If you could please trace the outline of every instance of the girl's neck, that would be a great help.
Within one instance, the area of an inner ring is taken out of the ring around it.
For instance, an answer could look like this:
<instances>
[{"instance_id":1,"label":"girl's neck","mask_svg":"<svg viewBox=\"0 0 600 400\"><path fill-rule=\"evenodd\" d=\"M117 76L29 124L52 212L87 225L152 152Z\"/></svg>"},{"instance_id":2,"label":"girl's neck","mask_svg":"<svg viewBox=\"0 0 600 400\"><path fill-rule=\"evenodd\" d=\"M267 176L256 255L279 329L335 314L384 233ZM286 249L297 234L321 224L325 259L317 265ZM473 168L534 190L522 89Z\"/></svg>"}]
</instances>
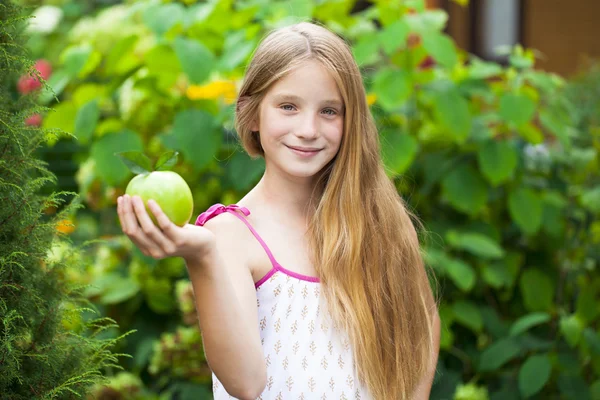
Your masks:
<instances>
[{"instance_id":1,"label":"girl's neck","mask_svg":"<svg viewBox=\"0 0 600 400\"><path fill-rule=\"evenodd\" d=\"M290 223L297 223L305 226L309 218L309 204L314 187L314 179L309 178L299 179L295 179L279 174L271 173L267 170L259 182L248 194L248 199L252 203L258 205L263 209L268 209L270 215Z\"/></svg>"}]
</instances>

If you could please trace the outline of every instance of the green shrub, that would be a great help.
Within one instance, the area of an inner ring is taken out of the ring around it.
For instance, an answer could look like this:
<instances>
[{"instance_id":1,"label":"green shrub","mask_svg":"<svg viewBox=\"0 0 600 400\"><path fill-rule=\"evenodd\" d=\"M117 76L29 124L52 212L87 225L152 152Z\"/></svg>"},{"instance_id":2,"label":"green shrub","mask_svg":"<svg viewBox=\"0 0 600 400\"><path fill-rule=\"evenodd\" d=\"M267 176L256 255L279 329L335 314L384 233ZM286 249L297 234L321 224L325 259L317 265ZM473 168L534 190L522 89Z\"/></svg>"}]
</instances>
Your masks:
<instances>
[{"instance_id":1,"label":"green shrub","mask_svg":"<svg viewBox=\"0 0 600 400\"><path fill-rule=\"evenodd\" d=\"M56 178L36 156L35 151L52 132L45 132L26 121L35 113L44 110L38 106L29 89L42 86L40 74L28 75L34 65L24 47L25 37L23 29L27 17L22 17L20 8L10 1L0 4L0 135L0 270L0 398L13 400L28 399L69 399L80 398L91 391L93 384L106 382L103 372L108 368L120 368L118 355L110 351L120 338L103 337L105 330L118 327L111 318L95 317L93 307L69 277L81 269L83 257L80 249L75 247L62 232L69 229L68 217L81 205L77 202L64 205L64 192L55 192L47 196L40 193L43 188L56 182ZM51 217L43 213L47 208L60 206L62 210Z\"/></svg>"},{"instance_id":2,"label":"green shrub","mask_svg":"<svg viewBox=\"0 0 600 400\"><path fill-rule=\"evenodd\" d=\"M137 328L136 340L126 348L135 358L124 366L138 374L154 392L202 393L203 387L172 366L157 364L166 348L155 344L182 328L182 316L190 312L178 307L175 285L187 276L181 260L154 260L145 257L120 236L114 201L131 177L114 156L114 151L143 150L155 156L167 149L179 150L185 162L175 168L192 186L197 214L216 202L233 203L260 178L265 164L249 159L240 149L232 129L235 92L253 49L267 30L302 19L317 19L349 40L363 73L371 109L381 130L382 152L391 177L430 231L423 253L443 284L441 314L443 327L440 360L431 399L469 398L512 399L573 399L600 398L600 341L598 330L600 279L597 274L600 236L599 135L597 119L583 117L585 104L577 100L561 77L535 70L533 51L517 47L511 50L508 67L483 61L462 52L444 31L448 16L441 10L426 10L422 1L390 2L378 1L360 13L352 13L353 0L270 2L221 0L207 3L147 2L117 5L76 21L66 36L36 38L37 42L62 43L62 52L49 56L57 69L50 81L61 100L44 119L44 126L61 128L77 135L79 148L74 156L81 163L76 179L89 208L78 213L74 240L111 236L107 244L97 248L96 259L85 278L97 287L87 294L109 315L114 315L124 328Z\"/></svg>"}]
</instances>

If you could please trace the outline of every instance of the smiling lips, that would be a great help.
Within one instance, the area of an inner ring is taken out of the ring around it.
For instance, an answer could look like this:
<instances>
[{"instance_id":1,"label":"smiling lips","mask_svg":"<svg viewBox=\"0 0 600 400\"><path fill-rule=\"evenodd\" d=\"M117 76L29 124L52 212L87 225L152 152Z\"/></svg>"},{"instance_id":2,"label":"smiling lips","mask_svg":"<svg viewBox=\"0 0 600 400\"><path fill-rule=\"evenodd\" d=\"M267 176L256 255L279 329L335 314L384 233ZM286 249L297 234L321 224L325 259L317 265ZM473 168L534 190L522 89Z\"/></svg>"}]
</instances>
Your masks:
<instances>
[{"instance_id":1,"label":"smiling lips","mask_svg":"<svg viewBox=\"0 0 600 400\"><path fill-rule=\"evenodd\" d=\"M291 146L285 146L287 147L293 152L298 155L304 157L308 157L313 156L319 153L322 149L316 148L303 147Z\"/></svg>"}]
</instances>

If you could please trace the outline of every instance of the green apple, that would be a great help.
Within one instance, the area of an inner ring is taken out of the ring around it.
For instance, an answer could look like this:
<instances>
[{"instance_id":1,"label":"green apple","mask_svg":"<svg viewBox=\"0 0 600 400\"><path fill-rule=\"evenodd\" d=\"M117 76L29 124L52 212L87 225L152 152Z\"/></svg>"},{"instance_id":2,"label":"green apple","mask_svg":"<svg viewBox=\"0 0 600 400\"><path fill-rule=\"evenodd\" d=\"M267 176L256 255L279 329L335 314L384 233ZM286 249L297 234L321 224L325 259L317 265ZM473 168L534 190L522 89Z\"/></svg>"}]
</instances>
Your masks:
<instances>
[{"instance_id":1,"label":"green apple","mask_svg":"<svg viewBox=\"0 0 600 400\"><path fill-rule=\"evenodd\" d=\"M155 201L170 220L178 226L183 226L188 223L192 216L193 210L193 198L191 190L184 179L178 174L172 171L155 171L136 175L128 184L125 193L131 196L140 196L145 204L148 213L155 225L158 225L156 220L153 214L148 207L147 202L151 199Z\"/></svg>"}]
</instances>

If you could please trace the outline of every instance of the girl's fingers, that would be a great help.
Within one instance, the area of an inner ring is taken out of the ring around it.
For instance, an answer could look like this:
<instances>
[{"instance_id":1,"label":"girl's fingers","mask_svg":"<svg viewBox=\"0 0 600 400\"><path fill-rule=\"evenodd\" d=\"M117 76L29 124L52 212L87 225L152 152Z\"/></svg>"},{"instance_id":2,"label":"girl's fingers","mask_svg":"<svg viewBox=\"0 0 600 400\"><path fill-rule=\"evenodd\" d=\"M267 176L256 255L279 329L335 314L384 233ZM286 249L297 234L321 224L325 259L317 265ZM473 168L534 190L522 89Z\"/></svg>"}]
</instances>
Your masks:
<instances>
[{"instance_id":1,"label":"girl's fingers","mask_svg":"<svg viewBox=\"0 0 600 400\"><path fill-rule=\"evenodd\" d=\"M148 239L157 244L161 252L169 256L174 250L174 245L155 225L148 214L142 199L138 196L134 196L132 199L135 213L140 224L141 230Z\"/></svg>"},{"instance_id":2,"label":"girl's fingers","mask_svg":"<svg viewBox=\"0 0 600 400\"><path fill-rule=\"evenodd\" d=\"M118 212L122 227L123 232L125 233L140 250L142 253L148 256L158 256L160 251L159 247L149 238L145 235L139 225L133 206L131 197L127 195L122 197L118 206Z\"/></svg>"},{"instance_id":3,"label":"girl's fingers","mask_svg":"<svg viewBox=\"0 0 600 400\"><path fill-rule=\"evenodd\" d=\"M123 197L118 197L117 202L117 211L119 219L120 224L123 232L126 233L128 230L126 226L124 215L124 201Z\"/></svg>"},{"instance_id":4,"label":"girl's fingers","mask_svg":"<svg viewBox=\"0 0 600 400\"><path fill-rule=\"evenodd\" d=\"M134 212L130 196L126 195L121 198L121 206L119 207L121 210L120 215L123 231L126 235L130 236L137 235L139 230L139 226L138 221Z\"/></svg>"},{"instance_id":5,"label":"girl's fingers","mask_svg":"<svg viewBox=\"0 0 600 400\"><path fill-rule=\"evenodd\" d=\"M167 237L169 239L172 241L174 240L175 229L175 225L164 212L163 212L158 203L153 200L148 200L148 206L150 210L155 217L160 228Z\"/></svg>"}]
</instances>

